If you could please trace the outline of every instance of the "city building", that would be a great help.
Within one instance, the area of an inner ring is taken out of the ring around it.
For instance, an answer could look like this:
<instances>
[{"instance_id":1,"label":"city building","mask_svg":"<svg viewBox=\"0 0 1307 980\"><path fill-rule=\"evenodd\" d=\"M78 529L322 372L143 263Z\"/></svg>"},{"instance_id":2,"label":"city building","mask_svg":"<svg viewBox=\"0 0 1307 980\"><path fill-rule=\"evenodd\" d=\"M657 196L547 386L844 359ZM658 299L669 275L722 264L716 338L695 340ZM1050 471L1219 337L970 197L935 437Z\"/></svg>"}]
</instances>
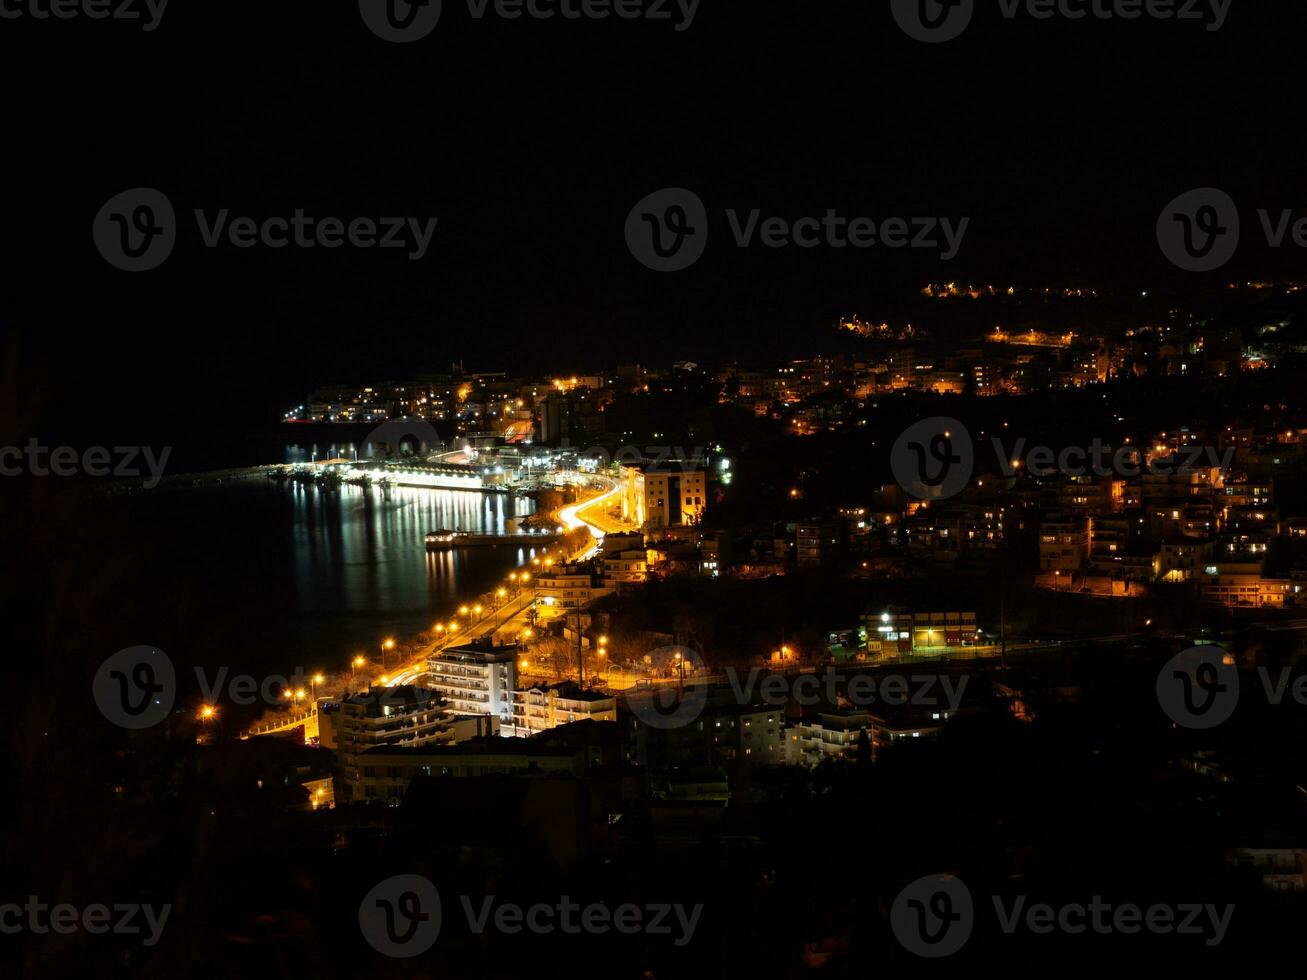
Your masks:
<instances>
[{"instance_id":1,"label":"city building","mask_svg":"<svg viewBox=\"0 0 1307 980\"><path fill-rule=\"evenodd\" d=\"M616 697L602 692L580 688L573 680L552 685L542 685L512 692L512 711L511 734L515 736L530 736L562 725L584 720L617 721Z\"/></svg>"},{"instance_id":2,"label":"city building","mask_svg":"<svg viewBox=\"0 0 1307 980\"><path fill-rule=\"evenodd\" d=\"M538 615L547 620L585 607L595 600L612 592L612 588L594 572L593 565L589 563L578 563L566 565L555 565L537 572L532 580Z\"/></svg>"},{"instance_id":3,"label":"city building","mask_svg":"<svg viewBox=\"0 0 1307 980\"><path fill-rule=\"evenodd\" d=\"M357 693L339 702L335 723L335 743L346 784L354 784L358 778L358 757L366 750L382 745L397 745L413 747L452 743L456 736L453 728L454 714L438 690L403 685L392 687L370 687L367 693Z\"/></svg>"},{"instance_id":4,"label":"city building","mask_svg":"<svg viewBox=\"0 0 1307 980\"><path fill-rule=\"evenodd\" d=\"M502 726L510 725L512 718L512 692L516 687L517 645L494 646L488 643L478 641L469 644L443 648L428 659L429 683L444 699L453 712L470 715L490 715L498 719Z\"/></svg>"},{"instance_id":5,"label":"city building","mask_svg":"<svg viewBox=\"0 0 1307 980\"><path fill-rule=\"evenodd\" d=\"M702 469L695 469L690 462L670 462L661 464L648 463L626 464L620 468L623 486L622 503L622 519L646 530L697 524L707 506L706 475Z\"/></svg>"},{"instance_id":6,"label":"city building","mask_svg":"<svg viewBox=\"0 0 1307 980\"><path fill-rule=\"evenodd\" d=\"M818 566L830 564L838 557L844 536L844 524L839 521L799 523L796 527L796 561L799 566Z\"/></svg>"}]
</instances>

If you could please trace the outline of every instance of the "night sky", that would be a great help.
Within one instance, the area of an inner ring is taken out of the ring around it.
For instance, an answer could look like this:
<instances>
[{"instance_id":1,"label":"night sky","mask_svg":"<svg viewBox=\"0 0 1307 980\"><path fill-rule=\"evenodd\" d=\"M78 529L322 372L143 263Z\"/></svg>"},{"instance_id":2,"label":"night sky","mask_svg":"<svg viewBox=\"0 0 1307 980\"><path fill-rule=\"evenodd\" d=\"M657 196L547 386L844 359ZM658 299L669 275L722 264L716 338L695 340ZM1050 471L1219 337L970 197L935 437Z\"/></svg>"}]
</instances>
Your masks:
<instances>
[{"instance_id":1,"label":"night sky","mask_svg":"<svg viewBox=\"0 0 1307 980\"><path fill-rule=\"evenodd\" d=\"M1162 204L1195 186L1223 187L1244 209L1245 240L1257 233L1255 209L1303 205L1303 87L1294 85L1307 25L1302 5L1234 0L1223 29L1207 33L1202 23L1003 20L996 0L981 0L968 32L949 44L923 45L898 30L886 0L800 4L703 0L688 31L669 22L472 19L465 4L446 0L439 27L423 41L389 45L367 31L353 2L231 0L222 4L172 4L153 33L129 22L0 20L6 99L5 328L18 334L25 377L19 391L46 439L159 442L266 424L319 383L407 376L463 360L470 369L586 371L628 361L753 359L820 351L839 312L878 317L888 304L937 279L1129 289L1187 282L1158 252L1153 228ZM796 218L806 215L971 217L965 248L952 263L914 251L734 248L725 208ZM415 263L401 250L203 249L191 209L251 216L439 217L431 252ZM626 214L642 196L669 185L693 189L708 206L711 235L705 258L686 272L658 275L635 262L622 239ZM160 269L133 275L110 268L93 247L91 221L110 196L141 185L167 193L182 220L177 250ZM1301 248L1269 253L1252 242L1219 277L1290 275L1306 268Z\"/></svg>"}]
</instances>

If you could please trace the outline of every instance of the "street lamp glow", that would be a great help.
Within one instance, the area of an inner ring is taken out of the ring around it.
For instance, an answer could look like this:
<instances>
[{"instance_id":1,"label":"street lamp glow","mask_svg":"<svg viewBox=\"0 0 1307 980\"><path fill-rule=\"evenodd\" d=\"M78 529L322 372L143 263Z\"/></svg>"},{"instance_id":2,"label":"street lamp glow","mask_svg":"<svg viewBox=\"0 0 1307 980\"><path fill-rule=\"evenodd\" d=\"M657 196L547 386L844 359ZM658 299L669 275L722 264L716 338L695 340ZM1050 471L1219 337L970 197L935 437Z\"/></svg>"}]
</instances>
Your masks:
<instances>
[{"instance_id":1,"label":"street lamp glow","mask_svg":"<svg viewBox=\"0 0 1307 980\"><path fill-rule=\"evenodd\" d=\"M364 658L360 655L354 658L352 662L352 667L357 668L363 666L365 662Z\"/></svg>"},{"instance_id":2,"label":"street lamp glow","mask_svg":"<svg viewBox=\"0 0 1307 980\"><path fill-rule=\"evenodd\" d=\"M314 675L312 679L314 684L320 684L324 682L325 677L320 673Z\"/></svg>"},{"instance_id":3,"label":"street lamp glow","mask_svg":"<svg viewBox=\"0 0 1307 980\"><path fill-rule=\"evenodd\" d=\"M459 607L458 614L464 616L468 615L469 611L469 607L466 605L464 605Z\"/></svg>"},{"instance_id":4,"label":"street lamp glow","mask_svg":"<svg viewBox=\"0 0 1307 980\"><path fill-rule=\"evenodd\" d=\"M206 720L211 718L216 714L216 709L210 705L204 705L200 711L200 717Z\"/></svg>"}]
</instances>

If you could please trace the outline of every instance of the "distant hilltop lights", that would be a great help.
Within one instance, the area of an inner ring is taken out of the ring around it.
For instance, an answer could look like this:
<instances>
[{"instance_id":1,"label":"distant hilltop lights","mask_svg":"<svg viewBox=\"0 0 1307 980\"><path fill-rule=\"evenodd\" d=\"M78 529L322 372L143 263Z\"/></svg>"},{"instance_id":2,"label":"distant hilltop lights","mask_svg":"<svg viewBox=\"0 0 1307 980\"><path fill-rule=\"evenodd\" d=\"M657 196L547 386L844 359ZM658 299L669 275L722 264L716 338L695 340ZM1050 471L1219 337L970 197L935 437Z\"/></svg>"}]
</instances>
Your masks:
<instances>
[{"instance_id":1,"label":"distant hilltop lights","mask_svg":"<svg viewBox=\"0 0 1307 980\"><path fill-rule=\"evenodd\" d=\"M1011 297L1028 293L1052 297L1079 299L1086 298L1098 298L1098 290L1083 288L1045 287L1041 289L1010 286L960 284L953 282L927 284L921 291L922 295L936 299L977 299L1004 296Z\"/></svg>"}]
</instances>

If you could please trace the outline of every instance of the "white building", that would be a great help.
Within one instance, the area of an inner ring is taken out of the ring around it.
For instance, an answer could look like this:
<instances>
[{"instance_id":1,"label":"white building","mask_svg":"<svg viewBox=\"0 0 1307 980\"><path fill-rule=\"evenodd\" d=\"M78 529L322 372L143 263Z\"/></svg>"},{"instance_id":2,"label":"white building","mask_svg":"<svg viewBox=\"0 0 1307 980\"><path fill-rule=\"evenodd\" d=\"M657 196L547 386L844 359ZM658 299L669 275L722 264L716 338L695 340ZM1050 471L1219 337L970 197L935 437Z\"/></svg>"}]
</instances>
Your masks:
<instances>
[{"instance_id":1,"label":"white building","mask_svg":"<svg viewBox=\"0 0 1307 980\"><path fill-rule=\"evenodd\" d=\"M492 715L499 719L503 727L511 724L512 708L512 693L516 686L517 645L492 646L475 642L467 645L446 647L428 659L429 684L442 695L451 710L462 715Z\"/></svg>"}]
</instances>

